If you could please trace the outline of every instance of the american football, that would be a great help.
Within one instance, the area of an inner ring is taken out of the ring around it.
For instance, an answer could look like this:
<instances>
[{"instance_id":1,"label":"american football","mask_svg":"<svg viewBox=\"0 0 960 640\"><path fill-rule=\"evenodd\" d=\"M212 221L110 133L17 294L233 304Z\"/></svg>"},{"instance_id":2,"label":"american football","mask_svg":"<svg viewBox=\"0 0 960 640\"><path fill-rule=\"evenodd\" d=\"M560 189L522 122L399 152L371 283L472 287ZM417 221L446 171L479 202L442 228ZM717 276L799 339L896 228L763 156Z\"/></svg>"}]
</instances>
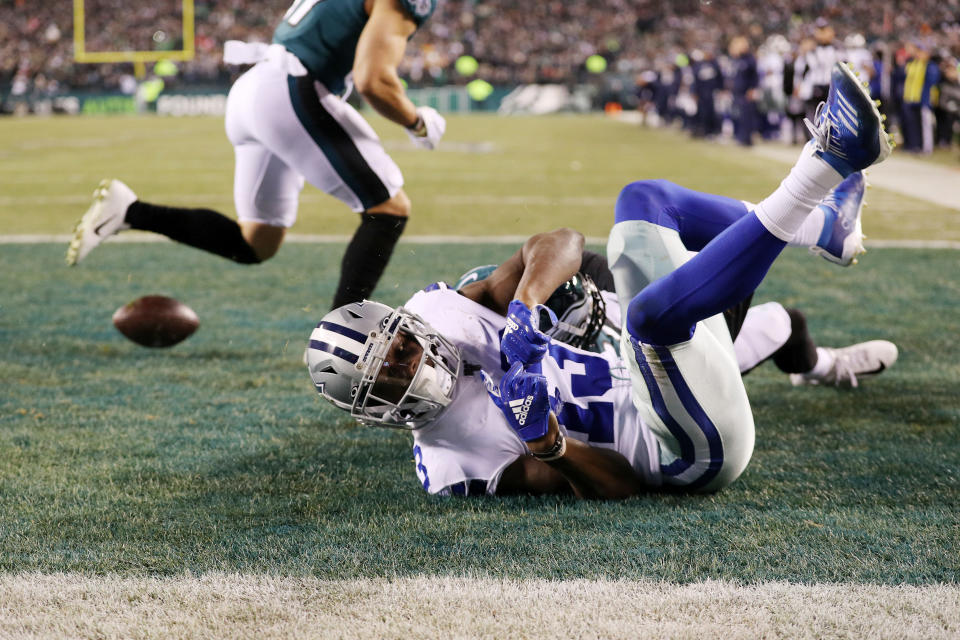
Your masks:
<instances>
[{"instance_id":1,"label":"american football","mask_svg":"<svg viewBox=\"0 0 960 640\"><path fill-rule=\"evenodd\" d=\"M134 300L117 309L113 316L113 324L125 337L142 346L154 348L170 347L181 342L194 333L199 326L199 318L191 308L176 299L159 295L147 295Z\"/></svg>"}]
</instances>

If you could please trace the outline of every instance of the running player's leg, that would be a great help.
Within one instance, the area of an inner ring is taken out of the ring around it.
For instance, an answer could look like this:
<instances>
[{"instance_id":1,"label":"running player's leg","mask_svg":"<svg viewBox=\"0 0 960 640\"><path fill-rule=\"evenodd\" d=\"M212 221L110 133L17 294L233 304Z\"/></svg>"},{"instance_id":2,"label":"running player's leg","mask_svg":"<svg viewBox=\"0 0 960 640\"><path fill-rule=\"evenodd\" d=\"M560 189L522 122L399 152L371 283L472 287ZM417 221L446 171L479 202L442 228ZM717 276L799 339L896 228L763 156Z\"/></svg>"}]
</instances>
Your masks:
<instances>
[{"instance_id":1,"label":"running player's leg","mask_svg":"<svg viewBox=\"0 0 960 640\"><path fill-rule=\"evenodd\" d=\"M341 265L341 275L331 308L337 308L349 303L369 298L386 267L398 240L404 229L410 212L410 200L401 188L388 200L360 213L361 221L345 251Z\"/></svg>"},{"instance_id":2,"label":"running player's leg","mask_svg":"<svg viewBox=\"0 0 960 640\"><path fill-rule=\"evenodd\" d=\"M167 206L141 201L132 190L119 180L104 180L96 191L94 202L78 225L67 252L67 263L73 265L84 259L87 254L109 236L126 229L144 230L164 235L177 241L244 264L257 263L273 255L282 240L284 230L267 228L260 230L240 228L244 224L211 209ZM269 91L263 90L264 66L256 65L238 79L231 89L227 102L226 124L228 136L235 148L237 161L235 181L245 182L247 191L258 191L267 172L284 170L258 141L251 125L269 114L257 97L274 95ZM287 199L292 198L295 217L297 188ZM248 209L255 208L252 196ZM238 205L238 212L243 213L243 207ZM259 104L261 112L255 112Z\"/></svg>"},{"instance_id":3,"label":"running player's leg","mask_svg":"<svg viewBox=\"0 0 960 640\"><path fill-rule=\"evenodd\" d=\"M227 100L225 127L227 136L234 148L234 200L238 221L208 209L192 209L137 202L128 209L127 218L132 228L151 231L165 235L176 241L243 263L256 263L273 256L282 242L286 229L295 222L299 192L304 184L302 178L261 141L261 130L277 118L283 118L282 100L276 93L277 74L264 62L253 67L234 83Z\"/></svg>"},{"instance_id":4,"label":"running player's leg","mask_svg":"<svg viewBox=\"0 0 960 640\"><path fill-rule=\"evenodd\" d=\"M272 150L269 140L274 131L292 126L296 122L287 100L279 90L285 87L285 75L268 62L256 65L235 82L228 97L225 119L226 134L234 148L235 167L233 191L237 222L212 210L168 207L139 202L132 205L126 217L133 228L154 231L177 241L244 263L255 263L271 258L281 246L287 230L296 220L299 195L304 183L303 177Z\"/></svg>"},{"instance_id":5,"label":"running player's leg","mask_svg":"<svg viewBox=\"0 0 960 640\"><path fill-rule=\"evenodd\" d=\"M385 151L375 132L356 110L337 96L329 94L320 84L306 76L288 79L288 94L302 134L292 139L279 141L274 150L300 171L311 184L340 199L361 216L360 224L347 248L342 263L340 280L332 306L337 307L369 297L380 278L405 227L410 211L410 201L402 189L403 179L398 167Z\"/></svg>"},{"instance_id":6,"label":"running player's leg","mask_svg":"<svg viewBox=\"0 0 960 640\"><path fill-rule=\"evenodd\" d=\"M283 112L284 98L278 92L278 73L268 65L263 63L254 67L234 84L228 98L225 126L227 135L234 148L234 204L238 218L236 222L215 212L148 205L132 209L127 215L134 227L162 233L175 240L242 262L252 263L270 259L281 246L287 230L296 220L299 194L304 184L303 177L270 149L264 141L266 132L290 125L291 114Z\"/></svg>"}]
</instances>

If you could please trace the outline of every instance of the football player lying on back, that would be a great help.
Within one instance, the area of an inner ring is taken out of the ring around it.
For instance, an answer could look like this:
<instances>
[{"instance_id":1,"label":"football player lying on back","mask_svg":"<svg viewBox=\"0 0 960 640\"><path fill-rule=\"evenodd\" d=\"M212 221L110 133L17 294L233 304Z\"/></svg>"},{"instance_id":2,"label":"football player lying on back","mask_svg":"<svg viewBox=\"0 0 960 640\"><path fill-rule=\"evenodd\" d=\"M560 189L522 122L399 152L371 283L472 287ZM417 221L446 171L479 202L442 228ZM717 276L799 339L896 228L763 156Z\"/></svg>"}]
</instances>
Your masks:
<instances>
[{"instance_id":1,"label":"football player lying on back","mask_svg":"<svg viewBox=\"0 0 960 640\"><path fill-rule=\"evenodd\" d=\"M571 493L584 498L623 498L656 488L711 492L731 484L745 470L754 449L754 423L729 331L721 314L754 292L788 241L793 241L814 209L861 170L889 156L890 144L873 101L848 68L836 66L828 99L811 128L814 136L787 177L773 193L751 209L736 200L690 191L662 181L632 183L620 191L607 251L623 320L620 358L610 353L592 353L554 341L544 332L557 319L542 303L581 267L583 237L569 228L535 236L484 280L454 290L441 283L426 287L397 310L369 301L347 304L327 314L311 335L307 366L319 394L365 423L413 430L416 472L427 492L456 494Z\"/></svg>"}]
</instances>

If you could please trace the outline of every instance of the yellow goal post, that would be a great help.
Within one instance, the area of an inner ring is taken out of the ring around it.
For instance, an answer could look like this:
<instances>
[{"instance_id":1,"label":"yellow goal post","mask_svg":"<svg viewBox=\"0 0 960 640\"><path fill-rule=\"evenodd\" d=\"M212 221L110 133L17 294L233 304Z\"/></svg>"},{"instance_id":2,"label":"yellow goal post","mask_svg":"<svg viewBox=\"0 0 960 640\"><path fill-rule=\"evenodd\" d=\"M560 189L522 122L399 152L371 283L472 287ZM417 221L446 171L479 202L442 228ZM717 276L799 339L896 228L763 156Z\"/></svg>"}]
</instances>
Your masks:
<instances>
[{"instance_id":1,"label":"yellow goal post","mask_svg":"<svg viewBox=\"0 0 960 640\"><path fill-rule=\"evenodd\" d=\"M148 62L156 62L161 60L180 61L185 61L194 59L195 49L194 30L195 26L194 7L194 0L181 0L182 18L182 34L183 48L179 50L125 51L87 51L85 37L85 0L73 0L74 24L74 58L76 62L85 63L109 63L132 62L138 65Z\"/></svg>"}]
</instances>

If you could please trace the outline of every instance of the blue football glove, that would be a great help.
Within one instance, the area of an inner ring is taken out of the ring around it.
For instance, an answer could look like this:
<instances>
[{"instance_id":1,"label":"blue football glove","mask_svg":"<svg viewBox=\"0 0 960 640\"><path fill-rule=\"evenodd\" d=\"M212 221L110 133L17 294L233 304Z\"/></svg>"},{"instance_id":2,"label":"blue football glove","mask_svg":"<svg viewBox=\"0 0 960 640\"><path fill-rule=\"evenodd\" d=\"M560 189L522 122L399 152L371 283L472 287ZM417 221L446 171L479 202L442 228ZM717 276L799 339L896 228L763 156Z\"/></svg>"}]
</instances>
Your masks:
<instances>
[{"instance_id":1,"label":"blue football glove","mask_svg":"<svg viewBox=\"0 0 960 640\"><path fill-rule=\"evenodd\" d=\"M481 371L489 396L506 418L508 423L523 441L527 442L544 436L548 433L549 415L551 409L545 376L525 372L521 363L516 361L502 378L499 387L485 371Z\"/></svg>"},{"instance_id":2,"label":"blue football glove","mask_svg":"<svg viewBox=\"0 0 960 640\"><path fill-rule=\"evenodd\" d=\"M501 350L510 365L519 361L530 371L540 373L539 363L546 353L550 340L549 336L541 331L541 325L549 322L551 326L557 322L556 315L545 305L536 305L532 311L522 301L514 299L509 305L506 325L501 342Z\"/></svg>"}]
</instances>

